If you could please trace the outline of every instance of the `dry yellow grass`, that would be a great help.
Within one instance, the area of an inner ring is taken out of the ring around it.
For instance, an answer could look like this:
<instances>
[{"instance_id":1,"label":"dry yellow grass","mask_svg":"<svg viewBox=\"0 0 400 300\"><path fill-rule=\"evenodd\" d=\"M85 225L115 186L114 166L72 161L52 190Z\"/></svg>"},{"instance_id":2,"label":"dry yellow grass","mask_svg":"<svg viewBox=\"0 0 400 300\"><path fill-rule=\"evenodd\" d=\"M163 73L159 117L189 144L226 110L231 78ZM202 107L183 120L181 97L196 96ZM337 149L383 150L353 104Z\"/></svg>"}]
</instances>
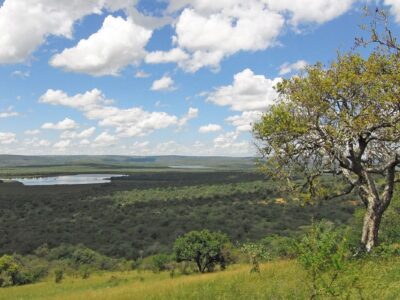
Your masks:
<instances>
[{"instance_id":1,"label":"dry yellow grass","mask_svg":"<svg viewBox=\"0 0 400 300\"><path fill-rule=\"evenodd\" d=\"M48 300L101 300L170 299L185 300L190 299L213 300L244 299L248 300L267 299L308 299L310 295L310 290L305 272L293 261L278 261L262 265L261 274L249 274L250 265L235 265L225 271L206 274L196 274L171 278L167 272L158 273L130 271L132 272L105 273L91 276L88 280L67 277L62 283L56 284L51 277L47 281L31 285L0 289L0 300L35 300L39 299ZM354 264L354 270L359 272L363 277L363 299L399 299L400 289L400 260L396 259L391 261L369 262L363 265ZM350 295L349 299L361 299L357 290ZM378 281L373 280L377 273L380 277ZM347 277L342 281L348 281Z\"/></svg>"}]
</instances>

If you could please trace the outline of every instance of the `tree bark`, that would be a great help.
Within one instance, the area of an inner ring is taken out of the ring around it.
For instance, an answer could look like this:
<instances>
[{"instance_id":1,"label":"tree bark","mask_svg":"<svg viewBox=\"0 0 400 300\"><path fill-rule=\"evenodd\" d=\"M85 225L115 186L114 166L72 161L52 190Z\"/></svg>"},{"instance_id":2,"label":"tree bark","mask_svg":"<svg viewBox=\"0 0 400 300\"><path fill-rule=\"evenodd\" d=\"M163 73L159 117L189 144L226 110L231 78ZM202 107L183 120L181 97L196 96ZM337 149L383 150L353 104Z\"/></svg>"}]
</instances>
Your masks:
<instances>
[{"instance_id":1,"label":"tree bark","mask_svg":"<svg viewBox=\"0 0 400 300\"><path fill-rule=\"evenodd\" d=\"M362 246L366 252L370 252L374 247L378 245L378 240L379 228L382 218L383 212L375 207L369 205L366 212L364 217L362 234L361 241Z\"/></svg>"}]
</instances>

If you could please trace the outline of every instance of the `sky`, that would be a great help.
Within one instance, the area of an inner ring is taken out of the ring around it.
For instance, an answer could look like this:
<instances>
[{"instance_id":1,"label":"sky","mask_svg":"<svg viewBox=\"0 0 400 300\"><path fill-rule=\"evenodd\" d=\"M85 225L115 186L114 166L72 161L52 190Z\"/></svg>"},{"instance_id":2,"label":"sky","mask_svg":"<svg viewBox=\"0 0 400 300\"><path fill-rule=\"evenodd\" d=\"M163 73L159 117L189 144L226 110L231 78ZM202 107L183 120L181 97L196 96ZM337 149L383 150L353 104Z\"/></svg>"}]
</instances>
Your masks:
<instances>
[{"instance_id":1,"label":"sky","mask_svg":"<svg viewBox=\"0 0 400 300\"><path fill-rule=\"evenodd\" d=\"M0 154L40 155L91 154L146 155L257 156L250 127L277 98L274 86L284 78L294 76L307 66L320 62L327 65L337 56L338 51L344 53L353 49L355 37L364 35L359 25L369 22L363 15L363 5L383 7L389 11L392 29L397 33L400 20L400 0L369 1L365 0L109 0L0 0Z\"/></svg>"}]
</instances>

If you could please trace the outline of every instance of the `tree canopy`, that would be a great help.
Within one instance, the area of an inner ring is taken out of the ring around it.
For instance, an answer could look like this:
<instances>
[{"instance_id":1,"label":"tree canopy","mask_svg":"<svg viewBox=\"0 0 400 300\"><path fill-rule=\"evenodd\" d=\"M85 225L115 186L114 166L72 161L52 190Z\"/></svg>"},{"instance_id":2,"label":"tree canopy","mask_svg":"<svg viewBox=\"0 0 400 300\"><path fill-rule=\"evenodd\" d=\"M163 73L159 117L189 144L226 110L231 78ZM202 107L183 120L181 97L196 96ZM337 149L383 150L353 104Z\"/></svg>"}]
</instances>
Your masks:
<instances>
[{"instance_id":1,"label":"tree canopy","mask_svg":"<svg viewBox=\"0 0 400 300\"><path fill-rule=\"evenodd\" d=\"M174 244L174 251L177 261L194 261L198 268L199 272L203 273L206 271L212 271L216 263L219 263L223 269L226 263L226 258L224 255L224 249L229 243L229 239L225 234L217 232L211 232L207 230L200 231L192 231L177 239Z\"/></svg>"},{"instance_id":2,"label":"tree canopy","mask_svg":"<svg viewBox=\"0 0 400 300\"><path fill-rule=\"evenodd\" d=\"M395 184L398 180L396 175L400 161L400 57L395 54L376 50L366 58L354 53L339 56L328 68L320 64L308 67L303 74L284 80L278 84L279 99L263 116L261 121L254 125L254 134L260 145L260 152L269 159L266 169L269 173L286 185L301 199L307 201L315 201L349 193L355 189L366 208L362 238L361 242L368 252L377 244L378 230L382 215L391 201ZM330 192L322 179L326 173L343 178L342 190ZM293 181L295 174L302 174L305 181Z\"/></svg>"}]
</instances>

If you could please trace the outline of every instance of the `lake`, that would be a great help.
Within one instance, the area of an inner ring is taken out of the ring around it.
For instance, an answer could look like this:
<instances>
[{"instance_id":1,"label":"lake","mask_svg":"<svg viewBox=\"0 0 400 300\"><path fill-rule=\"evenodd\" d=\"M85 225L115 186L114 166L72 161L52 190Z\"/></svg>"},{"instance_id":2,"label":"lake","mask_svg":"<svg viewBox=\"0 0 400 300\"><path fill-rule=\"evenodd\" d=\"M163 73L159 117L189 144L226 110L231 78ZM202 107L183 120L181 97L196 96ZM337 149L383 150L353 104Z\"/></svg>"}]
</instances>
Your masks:
<instances>
[{"instance_id":1,"label":"lake","mask_svg":"<svg viewBox=\"0 0 400 300\"><path fill-rule=\"evenodd\" d=\"M94 184L107 183L111 182L111 177L121 177L126 175L116 174L79 174L77 175L65 175L46 177L24 178L12 178L11 181L15 181L20 182L26 186L47 185L64 185L87 184Z\"/></svg>"}]
</instances>

